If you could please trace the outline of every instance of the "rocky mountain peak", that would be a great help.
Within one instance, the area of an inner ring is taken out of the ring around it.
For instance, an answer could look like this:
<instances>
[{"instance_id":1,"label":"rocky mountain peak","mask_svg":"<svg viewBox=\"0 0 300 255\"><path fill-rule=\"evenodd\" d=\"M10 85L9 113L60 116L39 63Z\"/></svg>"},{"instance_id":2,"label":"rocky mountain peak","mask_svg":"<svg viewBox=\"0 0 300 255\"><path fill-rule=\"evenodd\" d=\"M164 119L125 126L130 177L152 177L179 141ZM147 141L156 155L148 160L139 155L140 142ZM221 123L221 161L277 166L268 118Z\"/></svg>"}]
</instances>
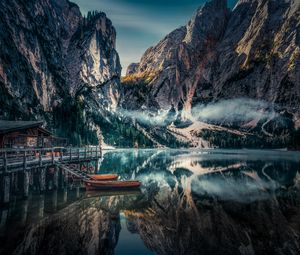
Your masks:
<instances>
[{"instance_id":1,"label":"rocky mountain peak","mask_svg":"<svg viewBox=\"0 0 300 255\"><path fill-rule=\"evenodd\" d=\"M131 74L132 77L142 77L147 83L151 83L152 95L157 98L157 103L161 108L168 109L173 105L177 108L181 104L188 100L190 101L193 93L187 92L191 89L185 87L196 86L190 82L186 83L185 81L187 77L193 77L189 74L195 71L199 66L199 61L203 60L205 62L215 54L212 51L215 46L223 35L226 29L227 22L231 11L228 9L226 0L213 0L203 5L196 13L186 26L180 27L169 34L155 46L148 49L144 54L135 73ZM188 105L192 105L189 101ZM201 72L201 69L196 72Z\"/></svg>"},{"instance_id":2,"label":"rocky mountain peak","mask_svg":"<svg viewBox=\"0 0 300 255\"><path fill-rule=\"evenodd\" d=\"M69 72L71 73L69 82L70 84L71 93L74 94L85 84L86 86L95 88L115 76L120 77L121 71L121 67L118 54L116 50L116 32L111 21L107 18L105 13L101 12L89 12L86 18L84 17L80 25L76 34L72 39L72 43L69 48L67 63Z\"/></svg>"},{"instance_id":3,"label":"rocky mountain peak","mask_svg":"<svg viewBox=\"0 0 300 255\"><path fill-rule=\"evenodd\" d=\"M209 39L210 40L218 40L221 35L223 34L229 12L230 12L227 7L227 0L212 0L214 1L207 2L204 6L200 8L194 16L189 22L187 26L187 33L184 42L185 42L193 47L200 45L204 45L204 41Z\"/></svg>"}]
</instances>

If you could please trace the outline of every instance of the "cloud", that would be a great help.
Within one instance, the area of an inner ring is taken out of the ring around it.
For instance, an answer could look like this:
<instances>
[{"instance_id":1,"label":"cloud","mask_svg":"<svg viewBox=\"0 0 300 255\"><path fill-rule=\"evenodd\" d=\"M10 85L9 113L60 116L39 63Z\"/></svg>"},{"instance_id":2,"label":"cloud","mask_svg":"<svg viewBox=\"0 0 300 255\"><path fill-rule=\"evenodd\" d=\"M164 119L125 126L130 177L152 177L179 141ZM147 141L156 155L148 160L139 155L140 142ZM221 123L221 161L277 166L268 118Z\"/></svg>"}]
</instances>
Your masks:
<instances>
[{"instance_id":1,"label":"cloud","mask_svg":"<svg viewBox=\"0 0 300 255\"><path fill-rule=\"evenodd\" d=\"M165 123L168 117L168 111L162 110L164 111L159 111L156 113L148 111L129 111L122 109L120 112L123 116L136 120L140 123L141 123L152 126L165 126Z\"/></svg>"},{"instance_id":2,"label":"cloud","mask_svg":"<svg viewBox=\"0 0 300 255\"><path fill-rule=\"evenodd\" d=\"M267 119L271 117L274 111L272 106L268 103L264 101L250 99L244 98L237 98L239 99L223 100L215 103L211 103L207 105L201 105L195 106L192 110L192 115L195 119L203 121L222 121L224 120L232 122L250 121L256 119Z\"/></svg>"},{"instance_id":3,"label":"cloud","mask_svg":"<svg viewBox=\"0 0 300 255\"><path fill-rule=\"evenodd\" d=\"M200 104L192 108L192 113L190 116L190 120L194 121L213 122L221 123L225 121L228 122L235 123L246 122L254 120L267 120L275 117L273 106L268 103L264 101L250 99L244 98L237 98L239 99L223 100L217 102L204 105L205 104ZM145 110L135 111L129 111L122 109L120 112L122 115L136 120L141 123L153 126L164 126L170 123L169 119L170 117L168 110L161 110L157 112L153 112ZM181 115L187 116L182 112L178 112L178 115L183 114Z\"/></svg>"}]
</instances>

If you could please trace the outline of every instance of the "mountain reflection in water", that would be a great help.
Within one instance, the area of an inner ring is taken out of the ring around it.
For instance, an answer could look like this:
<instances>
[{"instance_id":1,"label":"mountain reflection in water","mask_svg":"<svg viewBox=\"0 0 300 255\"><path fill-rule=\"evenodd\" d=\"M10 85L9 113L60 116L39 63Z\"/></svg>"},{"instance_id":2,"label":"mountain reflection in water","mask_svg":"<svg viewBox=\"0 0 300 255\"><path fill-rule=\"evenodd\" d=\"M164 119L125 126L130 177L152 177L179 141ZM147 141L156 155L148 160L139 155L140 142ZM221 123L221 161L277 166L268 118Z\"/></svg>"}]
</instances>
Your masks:
<instances>
[{"instance_id":1,"label":"mountain reflection in water","mask_svg":"<svg viewBox=\"0 0 300 255\"><path fill-rule=\"evenodd\" d=\"M195 151L185 150L121 150L106 152L100 168L101 173L117 172L121 179L139 179L143 184L140 192L112 193L95 193L87 194L75 189L62 190L41 195L32 194L28 201L17 201L11 204L9 208L2 208L0 212L0 254L138 254L283 254L300 254L300 155L295 152L232 150Z\"/></svg>"}]
</instances>

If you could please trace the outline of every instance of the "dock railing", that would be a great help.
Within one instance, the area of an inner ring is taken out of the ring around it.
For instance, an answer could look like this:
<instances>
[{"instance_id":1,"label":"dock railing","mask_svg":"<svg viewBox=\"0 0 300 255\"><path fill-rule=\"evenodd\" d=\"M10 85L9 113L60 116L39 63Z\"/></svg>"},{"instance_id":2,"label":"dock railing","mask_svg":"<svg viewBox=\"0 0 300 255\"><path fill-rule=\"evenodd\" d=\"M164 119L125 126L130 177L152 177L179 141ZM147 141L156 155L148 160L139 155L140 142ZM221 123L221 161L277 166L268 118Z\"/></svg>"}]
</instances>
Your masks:
<instances>
[{"instance_id":1,"label":"dock railing","mask_svg":"<svg viewBox=\"0 0 300 255\"><path fill-rule=\"evenodd\" d=\"M101 147L97 146L90 146L86 147L63 147L41 148L9 149L0 149L0 172L16 171L33 167L37 167L50 166L60 162L68 163L77 162L81 162L98 159L102 157Z\"/></svg>"}]
</instances>

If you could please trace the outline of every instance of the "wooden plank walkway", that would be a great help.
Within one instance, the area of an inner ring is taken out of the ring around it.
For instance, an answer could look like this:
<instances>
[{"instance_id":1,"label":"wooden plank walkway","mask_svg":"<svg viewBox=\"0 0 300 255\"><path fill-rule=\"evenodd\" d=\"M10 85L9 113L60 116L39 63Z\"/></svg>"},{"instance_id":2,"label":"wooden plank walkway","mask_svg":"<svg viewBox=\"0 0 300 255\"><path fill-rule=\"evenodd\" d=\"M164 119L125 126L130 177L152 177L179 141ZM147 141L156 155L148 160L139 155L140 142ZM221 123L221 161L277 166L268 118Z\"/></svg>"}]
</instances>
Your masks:
<instances>
[{"instance_id":1,"label":"wooden plank walkway","mask_svg":"<svg viewBox=\"0 0 300 255\"><path fill-rule=\"evenodd\" d=\"M94 146L92 147L77 148L69 147L71 148L61 147L52 148L32 149L4 149L0 150L0 173L13 172L31 169L32 168L39 168L51 166L55 166L56 164L67 163L76 163L87 162L97 160L102 157L101 147Z\"/></svg>"},{"instance_id":2,"label":"wooden plank walkway","mask_svg":"<svg viewBox=\"0 0 300 255\"><path fill-rule=\"evenodd\" d=\"M88 174L75 168L70 165L63 164L61 163L57 163L56 165L70 174L80 179L81 180L92 180L88 175Z\"/></svg>"}]
</instances>

